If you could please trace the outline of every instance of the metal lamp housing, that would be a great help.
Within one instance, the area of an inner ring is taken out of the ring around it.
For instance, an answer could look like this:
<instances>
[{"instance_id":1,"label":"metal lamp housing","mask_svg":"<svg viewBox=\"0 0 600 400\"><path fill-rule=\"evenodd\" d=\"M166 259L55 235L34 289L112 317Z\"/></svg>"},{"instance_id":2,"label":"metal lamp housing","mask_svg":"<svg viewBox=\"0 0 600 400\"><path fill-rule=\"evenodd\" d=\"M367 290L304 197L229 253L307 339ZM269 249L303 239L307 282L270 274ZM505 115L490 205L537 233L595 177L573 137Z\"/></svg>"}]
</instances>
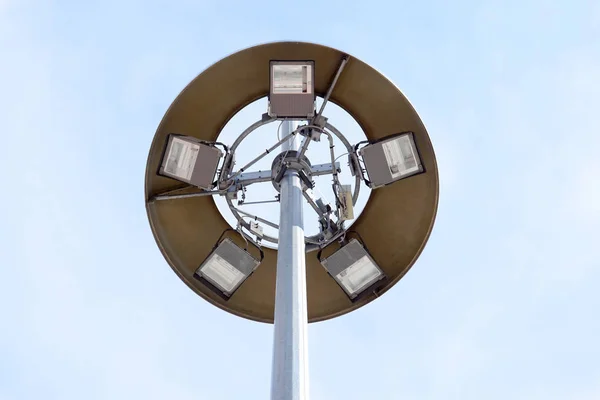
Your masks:
<instances>
[{"instance_id":1,"label":"metal lamp housing","mask_svg":"<svg viewBox=\"0 0 600 400\"><path fill-rule=\"evenodd\" d=\"M380 281L385 278L385 275L367 251L359 241L355 239L351 239L347 244L325 259L320 261L323 266L352 300L358 297L360 294L373 287Z\"/></svg>"},{"instance_id":2,"label":"metal lamp housing","mask_svg":"<svg viewBox=\"0 0 600 400\"><path fill-rule=\"evenodd\" d=\"M210 287L216 290L217 293L222 294L225 298L229 298L237 289L254 271L261 262L256 259L249 253L235 244L231 239L225 237L217 246L196 271L194 276Z\"/></svg>"},{"instance_id":3,"label":"metal lamp housing","mask_svg":"<svg viewBox=\"0 0 600 400\"><path fill-rule=\"evenodd\" d=\"M223 154L221 150L211 145L192 137L176 134L170 134L167 138L165 149L158 173L163 176L169 177L203 189L209 190L213 188L214 177Z\"/></svg>"},{"instance_id":4,"label":"metal lamp housing","mask_svg":"<svg viewBox=\"0 0 600 400\"><path fill-rule=\"evenodd\" d=\"M270 76L269 107L268 113L271 117L276 118L309 119L313 117L315 113L315 103L316 97L314 88L315 74L315 65L314 61L270 61Z\"/></svg>"},{"instance_id":5,"label":"metal lamp housing","mask_svg":"<svg viewBox=\"0 0 600 400\"><path fill-rule=\"evenodd\" d=\"M364 147L359 150L359 154L363 159L369 180L369 186L373 189L384 186L405 178L424 172L424 168L416 145L413 132L405 132L385 137Z\"/></svg>"}]
</instances>

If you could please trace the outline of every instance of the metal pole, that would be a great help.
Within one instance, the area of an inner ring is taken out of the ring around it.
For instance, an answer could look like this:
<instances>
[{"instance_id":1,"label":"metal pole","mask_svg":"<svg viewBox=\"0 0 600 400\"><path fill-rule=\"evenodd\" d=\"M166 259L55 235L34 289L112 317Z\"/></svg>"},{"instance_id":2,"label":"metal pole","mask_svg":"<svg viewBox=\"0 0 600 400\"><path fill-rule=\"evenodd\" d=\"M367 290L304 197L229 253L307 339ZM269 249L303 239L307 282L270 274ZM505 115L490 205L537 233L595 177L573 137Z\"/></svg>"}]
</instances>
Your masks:
<instances>
[{"instance_id":1,"label":"metal pole","mask_svg":"<svg viewBox=\"0 0 600 400\"><path fill-rule=\"evenodd\" d=\"M307 400L309 392L308 377L307 316L305 247L303 221L303 198L301 181L296 171L288 170L281 181L280 198L280 214L278 254L276 276L276 290L274 324L274 337L271 392L271 400ZM300 138L297 134L281 146L284 151L298 150L300 146ZM298 124L292 121L284 121L281 128L284 136L296 129Z\"/></svg>"}]
</instances>

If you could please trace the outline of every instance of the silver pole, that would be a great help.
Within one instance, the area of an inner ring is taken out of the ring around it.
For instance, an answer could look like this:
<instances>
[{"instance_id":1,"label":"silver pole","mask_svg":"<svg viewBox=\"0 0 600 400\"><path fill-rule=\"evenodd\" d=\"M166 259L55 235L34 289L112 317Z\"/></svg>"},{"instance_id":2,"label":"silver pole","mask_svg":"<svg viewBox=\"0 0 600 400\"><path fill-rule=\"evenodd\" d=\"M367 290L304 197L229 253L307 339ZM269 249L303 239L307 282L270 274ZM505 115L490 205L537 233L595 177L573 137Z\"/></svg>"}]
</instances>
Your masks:
<instances>
[{"instance_id":1,"label":"silver pole","mask_svg":"<svg viewBox=\"0 0 600 400\"><path fill-rule=\"evenodd\" d=\"M305 248L303 221L303 198L301 182L296 171L288 170L281 181L280 198L280 214L278 254L276 276L276 290L274 322L274 338L272 372L271 400L307 400L309 392L308 377L307 316ZM282 145L282 151L298 150L300 146L300 135L296 135ZM284 121L281 128L283 135L287 135L297 128L297 122Z\"/></svg>"}]
</instances>

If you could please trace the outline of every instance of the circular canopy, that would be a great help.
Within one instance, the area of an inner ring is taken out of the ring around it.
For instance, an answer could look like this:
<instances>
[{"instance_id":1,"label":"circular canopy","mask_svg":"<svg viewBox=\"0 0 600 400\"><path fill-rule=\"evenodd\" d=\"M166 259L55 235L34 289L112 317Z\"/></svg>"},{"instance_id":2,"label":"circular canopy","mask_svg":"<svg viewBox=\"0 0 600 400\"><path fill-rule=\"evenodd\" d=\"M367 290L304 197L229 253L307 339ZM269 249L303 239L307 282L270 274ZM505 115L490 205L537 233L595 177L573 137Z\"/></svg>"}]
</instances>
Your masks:
<instances>
[{"instance_id":1,"label":"circular canopy","mask_svg":"<svg viewBox=\"0 0 600 400\"><path fill-rule=\"evenodd\" d=\"M150 202L152 195L182 186L178 181L157 175L168 133L179 133L214 142L225 124L239 111L252 102L267 95L269 90L269 60L315 60L315 92L321 96L325 94L344 54L336 49L310 43L294 42L276 42L245 49L229 56L213 65L196 77L177 97L163 118L153 140L148 159L145 180L146 207L152 231L159 247L169 264L187 286L209 302L233 314L257 321L273 323L274 313L275 285L277 250L264 248L265 258L257 269L227 301L213 292L193 277L194 272L209 254L221 234L229 225L221 215L211 197L198 197ZM370 198L362 213L351 229L359 233L372 256L389 278L383 287L353 303L319 262L315 252L306 255L308 314L309 322L321 321L341 315L363 306L389 289L409 270L423 249L433 227L438 203L438 175L434 151L425 127L411 105L396 86L373 68L351 56L331 95L331 100L347 111L361 126L369 141L404 131L412 131L426 172L372 191ZM335 242L323 251L323 256L329 255L340 246ZM232 237L241 245L242 237Z\"/></svg>"}]
</instances>

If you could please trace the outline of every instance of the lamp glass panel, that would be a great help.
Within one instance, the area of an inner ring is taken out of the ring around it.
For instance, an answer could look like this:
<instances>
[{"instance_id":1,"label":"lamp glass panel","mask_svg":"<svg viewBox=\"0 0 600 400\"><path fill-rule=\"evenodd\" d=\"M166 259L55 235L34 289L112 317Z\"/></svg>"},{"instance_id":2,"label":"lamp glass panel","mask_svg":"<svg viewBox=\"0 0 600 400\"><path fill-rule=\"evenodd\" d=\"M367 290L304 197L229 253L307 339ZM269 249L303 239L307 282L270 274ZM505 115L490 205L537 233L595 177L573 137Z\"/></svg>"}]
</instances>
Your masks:
<instances>
[{"instance_id":1,"label":"lamp glass panel","mask_svg":"<svg viewBox=\"0 0 600 400\"><path fill-rule=\"evenodd\" d=\"M274 64L272 67L272 93L277 94L308 94L313 92L312 71L312 65L300 64Z\"/></svg>"},{"instance_id":2,"label":"lamp glass panel","mask_svg":"<svg viewBox=\"0 0 600 400\"><path fill-rule=\"evenodd\" d=\"M200 270L201 275L203 276L225 292L230 293L236 288L245 277L245 275L224 259L217 254L213 254Z\"/></svg>"},{"instance_id":3,"label":"lamp glass panel","mask_svg":"<svg viewBox=\"0 0 600 400\"><path fill-rule=\"evenodd\" d=\"M336 275L336 278L344 287L350 295L354 295L377 280L382 274L378 267L373 263L367 255L365 255L343 271Z\"/></svg>"},{"instance_id":4,"label":"lamp glass panel","mask_svg":"<svg viewBox=\"0 0 600 400\"><path fill-rule=\"evenodd\" d=\"M173 137L170 145L164 170L165 172L178 177L184 180L189 181L192 175L200 147L200 145L198 144L183 140L177 137Z\"/></svg>"},{"instance_id":5,"label":"lamp glass panel","mask_svg":"<svg viewBox=\"0 0 600 400\"><path fill-rule=\"evenodd\" d=\"M404 135L392 140L382 143L382 146L384 153L392 178L396 179L400 177L420 170L420 168L413 142L410 135Z\"/></svg>"}]
</instances>

